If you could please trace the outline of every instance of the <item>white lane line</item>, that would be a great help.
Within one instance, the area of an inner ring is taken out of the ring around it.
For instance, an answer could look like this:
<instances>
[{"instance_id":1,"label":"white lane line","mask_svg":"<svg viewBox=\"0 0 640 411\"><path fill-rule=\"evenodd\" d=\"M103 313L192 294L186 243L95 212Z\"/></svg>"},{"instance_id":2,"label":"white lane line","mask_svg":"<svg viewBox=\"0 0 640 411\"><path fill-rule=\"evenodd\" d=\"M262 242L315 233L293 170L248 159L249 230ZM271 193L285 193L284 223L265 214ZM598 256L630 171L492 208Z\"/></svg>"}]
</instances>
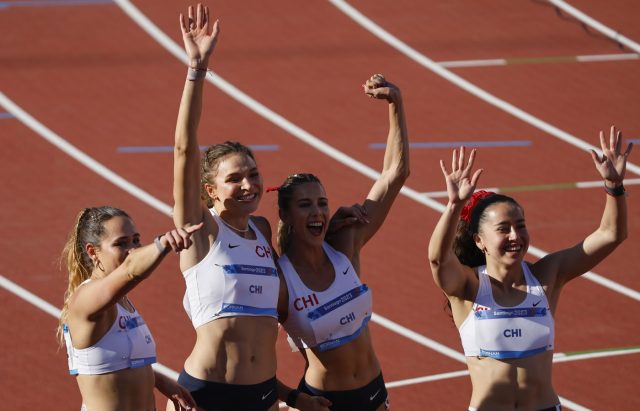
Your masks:
<instances>
[{"instance_id":1,"label":"white lane line","mask_svg":"<svg viewBox=\"0 0 640 411\"><path fill-rule=\"evenodd\" d=\"M468 370L461 370L459 371L449 372L412 378L389 382L385 384L387 389L394 388L411 385L421 384L421 383L437 381L448 379L461 377L470 375Z\"/></svg>"},{"instance_id":2,"label":"white lane line","mask_svg":"<svg viewBox=\"0 0 640 411\"><path fill-rule=\"evenodd\" d=\"M532 190L546 191L558 189L576 189L599 188L603 187L603 180L597 180L595 181L588 181L565 183L554 183L539 185L519 186L513 187L491 188L476 188L479 190L492 191L496 193L507 193L513 191L534 191ZM431 198L448 198L448 191L433 191L431 192L423 192L422 194ZM640 183L640 178L635 179L624 179L624 186L639 185Z\"/></svg>"},{"instance_id":3,"label":"white lane line","mask_svg":"<svg viewBox=\"0 0 640 411\"><path fill-rule=\"evenodd\" d=\"M458 60L446 61L440 61L434 62L446 68L460 68L477 67L500 66L511 65L534 64L558 63L579 62L593 62L616 61L635 60L640 59L640 55L633 53L625 53L623 54L611 54L589 55L563 56L557 56L507 59L503 58L499 59Z\"/></svg>"},{"instance_id":4,"label":"white lane line","mask_svg":"<svg viewBox=\"0 0 640 411\"><path fill-rule=\"evenodd\" d=\"M293 136L348 167L376 181L380 175L377 171L336 149L315 136L276 113L243 92L216 74L212 72L205 78L211 83L231 97L251 110L289 133ZM161 45L179 60L187 65L187 58L182 48L164 33L133 5L127 0L115 0L116 4L121 7L126 14ZM640 301L640 292L636 292L620 284L610 281L597 274L591 272L583 277L601 285ZM445 206L440 203L425 196L416 190L405 186L399 191L404 195L440 213L444 212ZM539 258L549 253L530 244L529 253ZM598 151L596 147L585 145L589 149L594 148Z\"/></svg>"},{"instance_id":5,"label":"white lane line","mask_svg":"<svg viewBox=\"0 0 640 411\"><path fill-rule=\"evenodd\" d=\"M553 357L553 363L558 363L587 360L591 359L634 354L640 353L640 348L628 349L620 349L605 350L598 352L593 352L581 354L573 354L555 353ZM442 380L467 376L469 375L469 370L458 370L460 371L455 371L399 380L386 383L386 388L392 388Z\"/></svg>"},{"instance_id":6,"label":"white lane line","mask_svg":"<svg viewBox=\"0 0 640 411\"><path fill-rule=\"evenodd\" d=\"M599 153L599 148L588 143L536 117L513 105L491 94L440 65L394 36L353 7L342 0L329 0L333 5L372 34L417 63L473 95L494 106L559 139L588 152L592 149ZM640 175L640 166L628 162L626 169Z\"/></svg>"},{"instance_id":7,"label":"white lane line","mask_svg":"<svg viewBox=\"0 0 640 411\"><path fill-rule=\"evenodd\" d=\"M155 209L166 214L170 213L171 208L145 191L134 185L92 158L71 144L38 121L7 97L4 93L0 92L0 104L14 116L29 128L49 142L88 168L120 188L138 198Z\"/></svg>"},{"instance_id":8,"label":"white lane line","mask_svg":"<svg viewBox=\"0 0 640 411\"><path fill-rule=\"evenodd\" d=\"M625 349L605 350L598 352L588 352L581 354L570 354L558 353L554 354L553 362L556 363L569 362L590 359L604 358L608 357L617 356L637 354L640 353L640 348L635 348L633 349Z\"/></svg>"},{"instance_id":9,"label":"white lane line","mask_svg":"<svg viewBox=\"0 0 640 411\"><path fill-rule=\"evenodd\" d=\"M548 2L561 9L575 18L605 35L618 43L622 44L637 53L640 53L640 44L630 39L592 18L586 14L572 6L566 2L561 0L548 0Z\"/></svg>"},{"instance_id":10,"label":"white lane line","mask_svg":"<svg viewBox=\"0 0 640 411\"><path fill-rule=\"evenodd\" d=\"M640 54L627 53L625 54L618 54L596 55L587 55L577 56L577 60L581 62L593 62L610 61L633 60L640 59Z\"/></svg>"}]
</instances>

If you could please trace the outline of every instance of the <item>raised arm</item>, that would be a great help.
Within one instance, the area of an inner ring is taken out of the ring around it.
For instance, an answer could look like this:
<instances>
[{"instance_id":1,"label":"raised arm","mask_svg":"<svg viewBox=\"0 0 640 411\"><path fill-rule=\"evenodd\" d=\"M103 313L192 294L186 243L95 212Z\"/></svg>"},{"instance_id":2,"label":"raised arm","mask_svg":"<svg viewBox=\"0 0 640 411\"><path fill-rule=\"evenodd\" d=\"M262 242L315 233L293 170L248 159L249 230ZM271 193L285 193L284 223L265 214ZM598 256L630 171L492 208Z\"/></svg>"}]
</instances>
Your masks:
<instances>
[{"instance_id":1,"label":"raised arm","mask_svg":"<svg viewBox=\"0 0 640 411\"><path fill-rule=\"evenodd\" d=\"M180 25L186 52L189 59L189 67L180 104L175 135L174 166L174 185L173 189L174 203L173 217L176 228L202 221L206 208L201 200L200 177L200 153L197 137L197 131L202 109L202 98L204 79L206 75L210 57L215 47L219 31L219 24L217 20L212 24L209 15L209 9L199 4L195 10L191 5L188 9L188 22L180 13Z\"/></svg>"},{"instance_id":2,"label":"raised arm","mask_svg":"<svg viewBox=\"0 0 640 411\"><path fill-rule=\"evenodd\" d=\"M366 81L364 89L366 95L372 98L388 101L389 130L381 175L373 185L362 206L367 217L368 223L345 227L344 231L351 231L351 234L345 233L348 238L352 234L351 242L353 248L352 252L357 254L359 250L378 230L384 221L396 197L410 173L409 160L408 136L401 92L399 88L386 80L382 75L376 74ZM335 235L331 237L339 241L342 235Z\"/></svg>"},{"instance_id":3,"label":"raised arm","mask_svg":"<svg viewBox=\"0 0 640 411\"><path fill-rule=\"evenodd\" d=\"M91 282L79 288L73 296L70 306L70 315L91 320L104 312L151 274L169 251L179 252L191 246L191 235L202 227L202 223L191 226L172 230L157 238L154 243L131 251L122 264L103 278Z\"/></svg>"},{"instance_id":4,"label":"raised arm","mask_svg":"<svg viewBox=\"0 0 640 411\"><path fill-rule=\"evenodd\" d=\"M460 151L454 150L452 160L452 172L448 172L442 160L439 162L446 181L448 197L448 203L435 228L430 240L428 250L428 256L435 283L440 288L448 295L462 298L467 280L472 270L460 263L452 248L455 235L461 212L466 202L472 195L482 170L480 169L471 174L476 151L472 150L466 165L465 162L465 150L462 146Z\"/></svg>"},{"instance_id":5,"label":"raised arm","mask_svg":"<svg viewBox=\"0 0 640 411\"><path fill-rule=\"evenodd\" d=\"M600 142L603 153L601 157L593 150L591 154L595 167L603 179L606 193L605 206L598 228L579 243L573 247L550 254L545 257L535 264L536 270L555 279L555 283L560 286L570 280L577 277L593 268L614 250L627 236L627 207L623 184L627 160L633 146L630 142L622 153L622 133L611 126L608 146L603 131L600 132Z\"/></svg>"}]
</instances>

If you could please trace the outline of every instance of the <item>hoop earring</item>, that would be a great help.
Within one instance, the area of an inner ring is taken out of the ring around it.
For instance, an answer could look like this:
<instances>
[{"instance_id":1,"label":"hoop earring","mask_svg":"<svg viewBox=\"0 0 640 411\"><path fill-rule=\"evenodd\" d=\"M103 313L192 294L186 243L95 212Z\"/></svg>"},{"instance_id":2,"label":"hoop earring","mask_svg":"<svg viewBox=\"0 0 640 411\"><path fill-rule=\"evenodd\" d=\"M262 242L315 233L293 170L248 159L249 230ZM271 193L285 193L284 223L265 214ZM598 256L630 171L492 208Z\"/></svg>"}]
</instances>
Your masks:
<instances>
[{"instance_id":1,"label":"hoop earring","mask_svg":"<svg viewBox=\"0 0 640 411\"><path fill-rule=\"evenodd\" d=\"M98 259L96 259L95 263L94 263L97 268L103 272L105 271L103 266L100 260Z\"/></svg>"}]
</instances>

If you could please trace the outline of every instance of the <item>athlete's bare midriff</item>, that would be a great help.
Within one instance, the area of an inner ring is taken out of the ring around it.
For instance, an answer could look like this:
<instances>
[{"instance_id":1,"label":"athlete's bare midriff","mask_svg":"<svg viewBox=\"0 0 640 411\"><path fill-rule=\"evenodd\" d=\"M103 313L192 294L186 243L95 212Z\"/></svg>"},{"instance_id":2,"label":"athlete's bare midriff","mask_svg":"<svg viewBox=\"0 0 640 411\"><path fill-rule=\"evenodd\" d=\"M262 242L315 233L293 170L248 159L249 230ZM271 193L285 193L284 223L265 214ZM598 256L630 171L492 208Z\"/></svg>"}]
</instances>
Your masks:
<instances>
[{"instance_id":1,"label":"athlete's bare midriff","mask_svg":"<svg viewBox=\"0 0 640 411\"><path fill-rule=\"evenodd\" d=\"M144 367L129 369L125 369L110 373L97 375L77 375L77 381L84 403L88 410L115 411L155 411L155 401L153 391L155 383L153 370L150 365Z\"/></svg>"},{"instance_id":2,"label":"athlete's bare midriff","mask_svg":"<svg viewBox=\"0 0 640 411\"><path fill-rule=\"evenodd\" d=\"M366 327L355 340L334 349L323 352L315 349L306 349L309 366L305 375L306 382L313 387L326 391L337 391L361 388L369 383L380 374L381 369L372 347L369 331Z\"/></svg>"},{"instance_id":3,"label":"athlete's bare midriff","mask_svg":"<svg viewBox=\"0 0 640 411\"><path fill-rule=\"evenodd\" d=\"M274 377L276 373L276 360L275 345L278 333L277 320L271 317L242 316L221 318L202 325L196 329L197 339L192 352L185 362L185 371L190 375L196 378L209 381L233 384L257 384Z\"/></svg>"},{"instance_id":4,"label":"athlete's bare midriff","mask_svg":"<svg viewBox=\"0 0 640 411\"><path fill-rule=\"evenodd\" d=\"M558 405L559 400L552 386L551 375L553 352L547 351L542 353L521 359L498 360L486 357L466 357L473 388L470 406L476 408L480 411L485 410L499 411L528 410L534 411Z\"/></svg>"}]
</instances>

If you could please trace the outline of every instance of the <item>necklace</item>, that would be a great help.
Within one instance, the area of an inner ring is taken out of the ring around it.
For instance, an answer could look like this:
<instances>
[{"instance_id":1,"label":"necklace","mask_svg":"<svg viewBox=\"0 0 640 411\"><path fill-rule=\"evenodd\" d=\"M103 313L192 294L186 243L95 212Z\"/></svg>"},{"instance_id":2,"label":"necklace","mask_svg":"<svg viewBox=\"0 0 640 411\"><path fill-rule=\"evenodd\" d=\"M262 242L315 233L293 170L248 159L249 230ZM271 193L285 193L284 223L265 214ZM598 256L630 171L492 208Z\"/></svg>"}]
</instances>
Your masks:
<instances>
[{"instance_id":1,"label":"necklace","mask_svg":"<svg viewBox=\"0 0 640 411\"><path fill-rule=\"evenodd\" d=\"M221 217L220 216L220 220L228 227L240 233L245 233L249 232L250 228L248 225L247 228L243 229L240 229L235 227L228 223Z\"/></svg>"}]
</instances>

